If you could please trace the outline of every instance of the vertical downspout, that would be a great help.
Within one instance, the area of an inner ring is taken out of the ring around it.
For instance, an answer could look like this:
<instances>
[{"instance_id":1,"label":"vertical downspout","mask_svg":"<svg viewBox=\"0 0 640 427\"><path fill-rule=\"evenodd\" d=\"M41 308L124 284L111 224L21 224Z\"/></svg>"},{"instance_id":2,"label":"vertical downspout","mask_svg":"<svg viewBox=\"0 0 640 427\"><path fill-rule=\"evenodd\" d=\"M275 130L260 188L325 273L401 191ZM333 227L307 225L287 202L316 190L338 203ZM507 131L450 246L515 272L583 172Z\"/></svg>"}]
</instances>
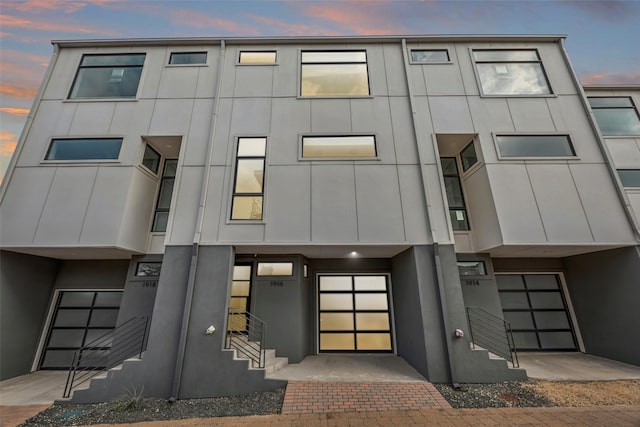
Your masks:
<instances>
[{"instance_id":1,"label":"vertical downspout","mask_svg":"<svg viewBox=\"0 0 640 427\"><path fill-rule=\"evenodd\" d=\"M13 174L19 157L21 153L33 123L33 120L40 105L44 93L49 83L58 59L60 50L58 44L53 44L54 50L52 57L47 68L42 82L37 93L30 110L26 121L13 154L8 167L0 185L0 203L1 203L7 190L8 184Z\"/></svg>"},{"instance_id":2,"label":"vertical downspout","mask_svg":"<svg viewBox=\"0 0 640 427\"><path fill-rule=\"evenodd\" d=\"M580 95L581 102L587 114L590 125L596 137L600 151L605 159L607 169L611 177L615 184L617 194L624 207L625 213L632 227L636 240L640 240L640 227L632 211L630 203L623 189L620 179L614 166L612 157L604 140L604 138L591 112L590 106L587 100L586 94L569 59L565 44L565 39L561 37L560 42L561 52L566 65L569 70L574 84Z\"/></svg>"},{"instance_id":3,"label":"vertical downspout","mask_svg":"<svg viewBox=\"0 0 640 427\"><path fill-rule=\"evenodd\" d=\"M222 84L226 49L225 40L220 40L220 55L218 65L216 85L214 91L214 106L209 131L208 151L200 189L200 193L199 204L195 227L191 253L191 260L184 305L178 349L174 371L170 401L174 401L178 398L186 348L186 343L189 326L197 269L197 265L199 249L199 243L204 222L204 211L206 203L212 163L215 130L217 125L217 118L220 102L219 92Z\"/></svg>"},{"instance_id":4,"label":"vertical downspout","mask_svg":"<svg viewBox=\"0 0 640 427\"><path fill-rule=\"evenodd\" d=\"M420 143L418 126L416 118L417 113L412 88L410 83L409 62L407 52L406 39L401 39L403 60L408 91L408 95L412 118L413 129L418 155L418 159L420 166L420 171L424 193L424 197L427 213L427 218L429 230L433 244L434 260L441 307L441 311L444 330L449 372L453 388L457 390L460 388L456 380L452 346L450 342L451 332L448 323L448 310L446 300L445 290L438 244L432 221L432 215L431 204L429 200L427 177L422 147Z\"/></svg>"}]
</instances>

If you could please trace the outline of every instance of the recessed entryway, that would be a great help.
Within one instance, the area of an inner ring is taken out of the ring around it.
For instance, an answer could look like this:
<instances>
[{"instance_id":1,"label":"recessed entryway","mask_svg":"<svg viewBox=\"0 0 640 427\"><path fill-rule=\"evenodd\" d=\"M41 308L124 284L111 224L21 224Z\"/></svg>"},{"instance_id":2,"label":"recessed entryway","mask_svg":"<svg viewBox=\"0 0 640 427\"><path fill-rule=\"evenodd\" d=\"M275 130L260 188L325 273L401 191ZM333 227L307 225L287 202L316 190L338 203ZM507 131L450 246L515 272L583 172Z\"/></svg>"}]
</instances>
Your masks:
<instances>
[{"instance_id":1,"label":"recessed entryway","mask_svg":"<svg viewBox=\"0 0 640 427\"><path fill-rule=\"evenodd\" d=\"M388 275L318 275L318 318L319 352L393 352L392 327L390 312L390 299Z\"/></svg>"}]
</instances>

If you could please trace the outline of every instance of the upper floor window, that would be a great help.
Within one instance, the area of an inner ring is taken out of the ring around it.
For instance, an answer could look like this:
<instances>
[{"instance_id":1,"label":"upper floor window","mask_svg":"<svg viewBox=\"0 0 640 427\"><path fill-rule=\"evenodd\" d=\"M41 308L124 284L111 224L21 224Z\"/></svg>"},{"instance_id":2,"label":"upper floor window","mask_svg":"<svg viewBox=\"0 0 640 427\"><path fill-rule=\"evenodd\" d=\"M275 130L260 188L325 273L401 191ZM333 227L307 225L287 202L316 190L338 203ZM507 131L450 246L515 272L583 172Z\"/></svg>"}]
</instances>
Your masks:
<instances>
[{"instance_id":1,"label":"upper floor window","mask_svg":"<svg viewBox=\"0 0 640 427\"><path fill-rule=\"evenodd\" d=\"M369 96L369 87L366 50L359 51L303 51L301 58L301 96Z\"/></svg>"},{"instance_id":2,"label":"upper floor window","mask_svg":"<svg viewBox=\"0 0 640 427\"><path fill-rule=\"evenodd\" d=\"M447 49L412 49L410 53L411 53L411 63L441 63L450 61L449 54Z\"/></svg>"},{"instance_id":3,"label":"upper floor window","mask_svg":"<svg viewBox=\"0 0 640 427\"><path fill-rule=\"evenodd\" d=\"M546 95L552 93L542 64L537 49L527 50L474 50L473 54L483 95L511 96L516 95Z\"/></svg>"},{"instance_id":4,"label":"upper floor window","mask_svg":"<svg viewBox=\"0 0 640 427\"><path fill-rule=\"evenodd\" d=\"M588 97L589 101L599 127L604 136L631 135L640 135L640 119L637 111L630 97Z\"/></svg>"},{"instance_id":5,"label":"upper floor window","mask_svg":"<svg viewBox=\"0 0 640 427\"><path fill-rule=\"evenodd\" d=\"M157 174L159 168L161 156L155 149L148 144L146 144L142 162L143 166L155 174Z\"/></svg>"},{"instance_id":6,"label":"upper floor window","mask_svg":"<svg viewBox=\"0 0 640 427\"><path fill-rule=\"evenodd\" d=\"M118 160L120 151L122 143L122 138L93 138L89 139L79 138L73 138L69 139L52 139L50 146L44 160Z\"/></svg>"},{"instance_id":7,"label":"upper floor window","mask_svg":"<svg viewBox=\"0 0 640 427\"><path fill-rule=\"evenodd\" d=\"M239 56L239 64L250 64L259 65L272 64L276 64L276 59L277 55L276 51L240 51Z\"/></svg>"},{"instance_id":8,"label":"upper floor window","mask_svg":"<svg viewBox=\"0 0 640 427\"><path fill-rule=\"evenodd\" d=\"M75 99L92 98L135 98L139 83L146 54L116 54L102 55L91 54L83 56L70 93L69 98Z\"/></svg>"},{"instance_id":9,"label":"upper floor window","mask_svg":"<svg viewBox=\"0 0 640 427\"><path fill-rule=\"evenodd\" d=\"M477 155L475 149L474 142L473 140L460 152L460 158L462 166L463 172L465 172L475 165L478 161Z\"/></svg>"},{"instance_id":10,"label":"upper floor window","mask_svg":"<svg viewBox=\"0 0 640 427\"><path fill-rule=\"evenodd\" d=\"M631 187L636 187L640 188L640 169L618 169L617 171L624 188Z\"/></svg>"},{"instance_id":11,"label":"upper floor window","mask_svg":"<svg viewBox=\"0 0 640 427\"><path fill-rule=\"evenodd\" d=\"M171 202L173 193L178 160L176 159L165 159L156 206L152 228L152 232L165 232L167 227Z\"/></svg>"},{"instance_id":12,"label":"upper floor window","mask_svg":"<svg viewBox=\"0 0 640 427\"><path fill-rule=\"evenodd\" d=\"M302 159L325 158L367 158L376 157L375 136L367 135L369 136L303 136L302 141Z\"/></svg>"},{"instance_id":13,"label":"upper floor window","mask_svg":"<svg viewBox=\"0 0 640 427\"><path fill-rule=\"evenodd\" d=\"M502 135L496 137L497 143L501 157L574 157L575 153L568 135Z\"/></svg>"},{"instance_id":14,"label":"upper floor window","mask_svg":"<svg viewBox=\"0 0 640 427\"><path fill-rule=\"evenodd\" d=\"M264 177L266 150L266 138L262 137L244 137L238 139L238 145L231 214L231 220L262 220L262 215L264 192Z\"/></svg>"},{"instance_id":15,"label":"upper floor window","mask_svg":"<svg viewBox=\"0 0 640 427\"><path fill-rule=\"evenodd\" d=\"M454 231L466 230L470 229L467 212L465 204L462 186L459 176L457 163L455 157L441 157L440 159L444 181L452 227Z\"/></svg>"},{"instance_id":16,"label":"upper floor window","mask_svg":"<svg viewBox=\"0 0 640 427\"><path fill-rule=\"evenodd\" d=\"M207 60L207 52L172 52L170 56L169 64L174 65L197 65L206 64Z\"/></svg>"}]
</instances>

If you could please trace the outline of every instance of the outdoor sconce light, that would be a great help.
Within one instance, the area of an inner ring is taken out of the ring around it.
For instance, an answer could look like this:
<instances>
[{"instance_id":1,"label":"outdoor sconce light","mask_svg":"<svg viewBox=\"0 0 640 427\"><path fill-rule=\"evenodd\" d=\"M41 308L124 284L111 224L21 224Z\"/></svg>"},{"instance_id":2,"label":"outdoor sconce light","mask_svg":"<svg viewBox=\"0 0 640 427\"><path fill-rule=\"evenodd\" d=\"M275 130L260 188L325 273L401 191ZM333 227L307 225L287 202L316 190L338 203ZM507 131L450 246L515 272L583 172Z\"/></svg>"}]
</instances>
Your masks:
<instances>
[{"instance_id":1,"label":"outdoor sconce light","mask_svg":"<svg viewBox=\"0 0 640 427\"><path fill-rule=\"evenodd\" d=\"M455 336L458 338L464 337L464 333L463 330L459 329L455 329Z\"/></svg>"},{"instance_id":2,"label":"outdoor sconce light","mask_svg":"<svg viewBox=\"0 0 640 427\"><path fill-rule=\"evenodd\" d=\"M208 335L212 335L214 332L215 334L216 328L212 325L211 325L206 329L205 334Z\"/></svg>"}]
</instances>

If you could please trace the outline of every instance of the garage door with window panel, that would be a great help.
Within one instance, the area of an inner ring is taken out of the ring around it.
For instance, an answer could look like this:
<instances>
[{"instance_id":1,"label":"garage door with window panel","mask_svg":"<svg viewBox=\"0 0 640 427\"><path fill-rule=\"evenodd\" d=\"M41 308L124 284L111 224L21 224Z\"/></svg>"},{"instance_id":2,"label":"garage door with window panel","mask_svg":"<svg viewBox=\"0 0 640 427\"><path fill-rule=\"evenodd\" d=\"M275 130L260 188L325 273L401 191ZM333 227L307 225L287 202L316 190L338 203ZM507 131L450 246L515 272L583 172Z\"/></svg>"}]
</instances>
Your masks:
<instances>
[{"instance_id":1,"label":"garage door with window panel","mask_svg":"<svg viewBox=\"0 0 640 427\"><path fill-rule=\"evenodd\" d=\"M557 274L497 274L496 279L505 320L511 324L515 346L518 351L550 350L573 351L577 350L577 345L566 302L562 290L560 278Z\"/></svg>"},{"instance_id":2,"label":"garage door with window panel","mask_svg":"<svg viewBox=\"0 0 640 427\"><path fill-rule=\"evenodd\" d=\"M391 322L389 308L390 306L387 275L366 275L328 276L319 275L318 284L319 306L319 352L392 352Z\"/></svg>"},{"instance_id":3,"label":"garage door with window panel","mask_svg":"<svg viewBox=\"0 0 640 427\"><path fill-rule=\"evenodd\" d=\"M122 291L61 291L58 295L53 315L40 361L39 368L44 370L69 369L75 351L109 332L115 328L122 297ZM91 352L109 352L111 342L103 342L100 348L93 348ZM84 352L87 357L89 352Z\"/></svg>"}]
</instances>

